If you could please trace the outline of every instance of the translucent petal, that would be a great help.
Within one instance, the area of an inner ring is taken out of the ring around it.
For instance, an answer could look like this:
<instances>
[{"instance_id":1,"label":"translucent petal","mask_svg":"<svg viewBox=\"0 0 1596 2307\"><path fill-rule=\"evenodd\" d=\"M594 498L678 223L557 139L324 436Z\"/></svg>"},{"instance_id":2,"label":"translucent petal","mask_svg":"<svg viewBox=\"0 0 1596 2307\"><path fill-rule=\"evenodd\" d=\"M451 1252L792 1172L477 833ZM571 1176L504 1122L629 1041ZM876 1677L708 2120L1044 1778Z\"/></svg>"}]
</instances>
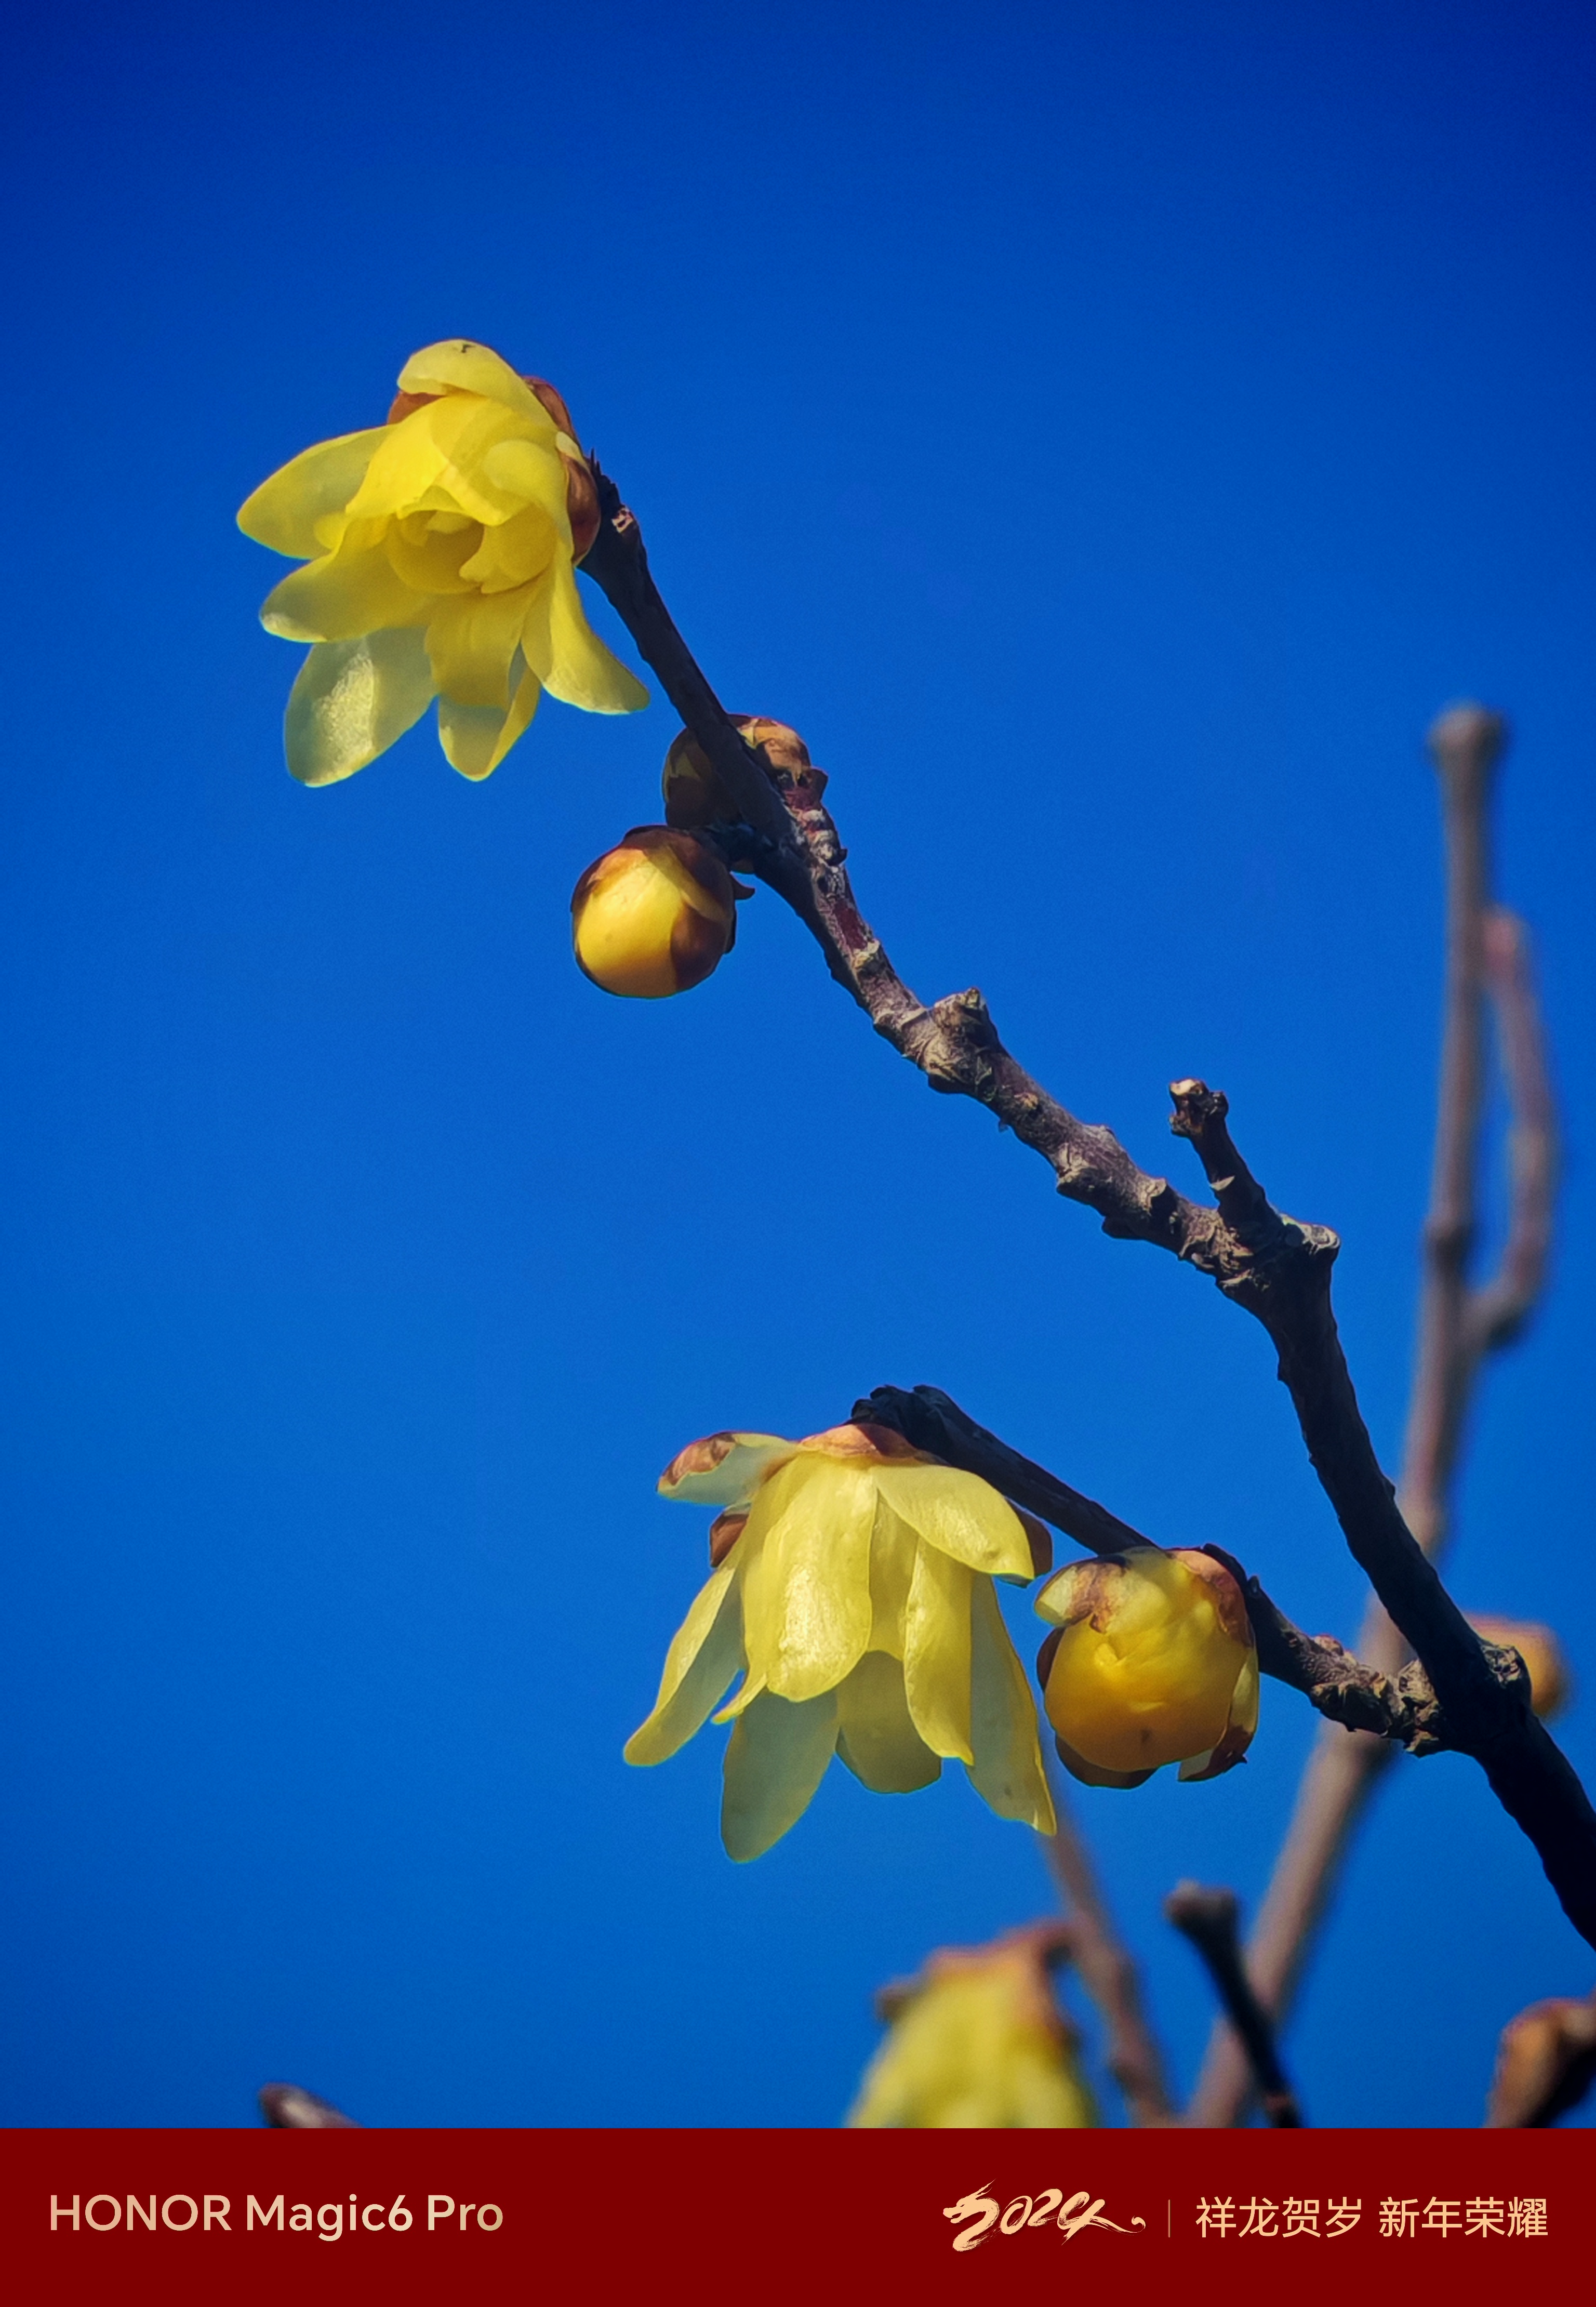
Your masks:
<instances>
[{"instance_id":1,"label":"translucent petal","mask_svg":"<svg viewBox=\"0 0 1596 2307\"><path fill-rule=\"evenodd\" d=\"M639 710L649 701L648 690L618 661L588 626L568 554L556 557L546 583L540 585L528 618L523 645L529 664L553 696L567 703L596 713L618 714Z\"/></svg>"},{"instance_id":2,"label":"translucent petal","mask_svg":"<svg viewBox=\"0 0 1596 2307\"><path fill-rule=\"evenodd\" d=\"M905 1654L906 1614L919 1540L909 1528L880 1497L878 1490L876 1519L872 1539L871 1567L871 1646L901 1662Z\"/></svg>"},{"instance_id":3,"label":"translucent petal","mask_svg":"<svg viewBox=\"0 0 1596 2307\"><path fill-rule=\"evenodd\" d=\"M908 1712L902 1667L897 1660L880 1651L867 1651L838 1689L838 1755L868 1788L880 1793L911 1792L932 1782L940 1775L941 1762L921 1740Z\"/></svg>"},{"instance_id":4,"label":"translucent petal","mask_svg":"<svg viewBox=\"0 0 1596 2307\"><path fill-rule=\"evenodd\" d=\"M691 1503L730 1506L749 1505L767 1474L795 1454L797 1444L784 1437L756 1433L726 1433L688 1446L667 1468L656 1485L662 1495Z\"/></svg>"},{"instance_id":5,"label":"translucent petal","mask_svg":"<svg viewBox=\"0 0 1596 2307\"><path fill-rule=\"evenodd\" d=\"M971 1606L972 1573L940 1550L922 1543L917 1548L905 1619L905 1677L909 1711L921 1737L933 1752L970 1764L974 1758L970 1740Z\"/></svg>"},{"instance_id":6,"label":"translucent petal","mask_svg":"<svg viewBox=\"0 0 1596 2307\"><path fill-rule=\"evenodd\" d=\"M288 573L267 597L260 613L262 624L276 636L296 640L336 641L384 628L412 623L426 616L428 602L403 581L382 547L328 554Z\"/></svg>"},{"instance_id":7,"label":"translucent petal","mask_svg":"<svg viewBox=\"0 0 1596 2307\"><path fill-rule=\"evenodd\" d=\"M439 698L439 734L446 758L460 774L476 782L486 778L502 762L534 718L541 695L541 686L531 673L523 673L510 709L459 705L450 699Z\"/></svg>"},{"instance_id":8,"label":"translucent petal","mask_svg":"<svg viewBox=\"0 0 1596 2307\"><path fill-rule=\"evenodd\" d=\"M426 644L439 694L457 705L495 708L502 716L510 704L510 665L519 641L531 595L529 587L491 596L472 592L433 602L426 628Z\"/></svg>"},{"instance_id":9,"label":"translucent petal","mask_svg":"<svg viewBox=\"0 0 1596 2307\"><path fill-rule=\"evenodd\" d=\"M971 1603L971 1743L974 1754L969 1774L978 1792L998 1815L1033 1826L1040 1833L1052 1833L1056 1821L1041 1755L1035 1708L1027 1677L1010 1641L991 1582L979 1576L974 1579Z\"/></svg>"},{"instance_id":10,"label":"translucent petal","mask_svg":"<svg viewBox=\"0 0 1596 2307\"><path fill-rule=\"evenodd\" d=\"M292 688L285 718L285 742L288 768L296 779L308 785L324 785L349 776L392 744L423 714L433 693L431 672L419 630L396 629L313 647Z\"/></svg>"},{"instance_id":11,"label":"translucent petal","mask_svg":"<svg viewBox=\"0 0 1596 2307\"><path fill-rule=\"evenodd\" d=\"M741 1862L759 1857L791 1828L811 1802L834 1751L837 1736L837 1699L833 1691L798 1704L765 1691L737 1721L727 1748L724 1773L722 1838L730 1857Z\"/></svg>"},{"instance_id":12,"label":"translucent petal","mask_svg":"<svg viewBox=\"0 0 1596 2307\"><path fill-rule=\"evenodd\" d=\"M378 426L319 443L298 455L262 483L245 502L236 517L244 534L278 552L297 559L313 559L326 549L326 540L317 533L316 523L332 514L340 514L358 491L370 460L388 428Z\"/></svg>"},{"instance_id":13,"label":"translucent petal","mask_svg":"<svg viewBox=\"0 0 1596 2307\"><path fill-rule=\"evenodd\" d=\"M876 1468L880 1494L924 1541L972 1569L1029 1582L1034 1574L1030 1543L1023 1525L1007 1500L981 1479L950 1467L884 1464Z\"/></svg>"},{"instance_id":14,"label":"translucent petal","mask_svg":"<svg viewBox=\"0 0 1596 2307\"><path fill-rule=\"evenodd\" d=\"M697 1732L743 1663L740 1599L736 1591L735 1565L727 1562L702 1588L670 1646L655 1708L623 1748L626 1762L649 1766L670 1757Z\"/></svg>"},{"instance_id":15,"label":"translucent petal","mask_svg":"<svg viewBox=\"0 0 1596 2307\"><path fill-rule=\"evenodd\" d=\"M471 340L451 339L425 347L409 357L398 379L399 389L404 393L440 393L459 391L485 395L536 421L552 442L556 431L555 421L520 377L495 351Z\"/></svg>"},{"instance_id":16,"label":"translucent petal","mask_svg":"<svg viewBox=\"0 0 1596 2307\"><path fill-rule=\"evenodd\" d=\"M745 1537L756 1539L744 1572L745 1637L751 1672L763 1674L770 1690L794 1701L808 1700L837 1686L856 1664L869 1642L871 1628L870 1557L877 1501L869 1469L803 1454L771 1475L754 1501Z\"/></svg>"},{"instance_id":17,"label":"translucent petal","mask_svg":"<svg viewBox=\"0 0 1596 2307\"><path fill-rule=\"evenodd\" d=\"M763 1677L745 1673L743 1679L729 1702L715 1714L713 1719L717 1725L736 1720L767 1687Z\"/></svg>"}]
</instances>

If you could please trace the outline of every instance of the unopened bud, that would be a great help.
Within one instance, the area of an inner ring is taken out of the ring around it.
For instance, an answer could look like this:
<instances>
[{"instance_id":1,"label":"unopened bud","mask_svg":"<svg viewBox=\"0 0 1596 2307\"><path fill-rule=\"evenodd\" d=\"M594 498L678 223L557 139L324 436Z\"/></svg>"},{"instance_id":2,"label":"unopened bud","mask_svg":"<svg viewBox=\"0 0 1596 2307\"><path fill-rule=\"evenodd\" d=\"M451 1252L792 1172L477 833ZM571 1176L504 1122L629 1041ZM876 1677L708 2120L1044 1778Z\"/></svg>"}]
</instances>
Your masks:
<instances>
[{"instance_id":1,"label":"unopened bud","mask_svg":"<svg viewBox=\"0 0 1596 2307\"><path fill-rule=\"evenodd\" d=\"M665 762L662 782L667 823L683 828L740 821L742 812L726 792L700 744L684 729L671 745ZM734 715L726 716L750 745L763 748L780 790L818 802L828 781L824 772L813 767L802 737L786 725L760 716Z\"/></svg>"},{"instance_id":2,"label":"unopened bud","mask_svg":"<svg viewBox=\"0 0 1596 2307\"><path fill-rule=\"evenodd\" d=\"M1549 1627L1538 1622L1522 1622L1489 1615L1470 1616L1469 1623L1480 1636L1492 1643L1514 1648L1522 1657L1530 1679L1532 1708L1536 1716L1547 1720L1566 1705L1572 1694L1573 1678L1557 1638Z\"/></svg>"},{"instance_id":3,"label":"unopened bud","mask_svg":"<svg viewBox=\"0 0 1596 2307\"><path fill-rule=\"evenodd\" d=\"M1134 1786L1166 1762L1180 1762L1183 1780L1217 1776L1241 1759L1258 1719L1256 1646L1242 1591L1223 1565L1202 1552L1146 1546L1069 1565L1043 1589L1034 1607L1059 1629L1037 1661L1047 1711L1065 1765L1089 1784Z\"/></svg>"},{"instance_id":4,"label":"unopened bud","mask_svg":"<svg viewBox=\"0 0 1596 2307\"><path fill-rule=\"evenodd\" d=\"M696 986L712 973L734 939L736 888L716 853L688 834L665 826L634 828L581 876L571 900L575 955L583 972L603 989L619 996L662 999Z\"/></svg>"}]
</instances>

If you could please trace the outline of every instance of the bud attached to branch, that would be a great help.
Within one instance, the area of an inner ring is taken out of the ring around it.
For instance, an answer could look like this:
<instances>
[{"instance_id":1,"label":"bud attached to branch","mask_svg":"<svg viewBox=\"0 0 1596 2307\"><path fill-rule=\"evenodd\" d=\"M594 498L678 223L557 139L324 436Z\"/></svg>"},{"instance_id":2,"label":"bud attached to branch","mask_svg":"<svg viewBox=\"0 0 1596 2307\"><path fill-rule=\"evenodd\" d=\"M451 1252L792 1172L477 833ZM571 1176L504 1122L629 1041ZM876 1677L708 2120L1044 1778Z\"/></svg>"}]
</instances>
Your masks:
<instances>
[{"instance_id":1,"label":"bud attached to branch","mask_svg":"<svg viewBox=\"0 0 1596 2307\"><path fill-rule=\"evenodd\" d=\"M739 821L741 813L717 777L704 750L685 729L674 741L665 758L662 777L665 818L670 826L685 828ZM806 747L795 729L765 716L732 715L727 717L751 746L763 748L779 789L797 798L819 802L828 782L826 774L812 765Z\"/></svg>"},{"instance_id":2,"label":"bud attached to branch","mask_svg":"<svg viewBox=\"0 0 1596 2307\"><path fill-rule=\"evenodd\" d=\"M1158 1767L1178 1761L1183 1780L1216 1777L1240 1761L1257 1725L1258 1669L1252 1630L1240 1587L1223 1565L1205 1553L1144 1546L1070 1565L1041 1591L1034 1607L1058 1630L1043 1643L1037 1668L1060 1760L1086 1784L1128 1788L1142 1784Z\"/></svg>"},{"instance_id":3,"label":"bud attached to branch","mask_svg":"<svg viewBox=\"0 0 1596 2307\"><path fill-rule=\"evenodd\" d=\"M718 855L688 833L657 826L635 828L583 873L571 899L574 950L579 965L594 982L616 996L662 999L690 989L708 977L734 940L737 886Z\"/></svg>"},{"instance_id":4,"label":"bud attached to branch","mask_svg":"<svg viewBox=\"0 0 1596 2307\"><path fill-rule=\"evenodd\" d=\"M1539 1718L1549 1720L1566 1707L1573 1693L1573 1678L1563 1651L1552 1629L1538 1622L1522 1622L1495 1616L1470 1614L1469 1623L1477 1634L1489 1642L1517 1650L1530 1678L1532 1709Z\"/></svg>"}]
</instances>

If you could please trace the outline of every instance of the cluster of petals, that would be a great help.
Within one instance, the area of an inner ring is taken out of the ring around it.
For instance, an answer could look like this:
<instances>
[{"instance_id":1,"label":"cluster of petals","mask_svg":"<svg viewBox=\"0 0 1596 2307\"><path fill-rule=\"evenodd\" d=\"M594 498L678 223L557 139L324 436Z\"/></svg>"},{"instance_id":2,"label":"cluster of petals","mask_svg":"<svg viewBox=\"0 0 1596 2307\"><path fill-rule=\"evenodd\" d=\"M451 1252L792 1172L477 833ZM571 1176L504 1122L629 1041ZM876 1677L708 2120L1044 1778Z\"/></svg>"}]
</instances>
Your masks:
<instances>
[{"instance_id":1,"label":"cluster of petals","mask_svg":"<svg viewBox=\"0 0 1596 2307\"><path fill-rule=\"evenodd\" d=\"M1258 1720L1258 1668L1254 1636L1240 1587L1221 1563L1200 1550L1159 1548L1149 1544L1070 1564L1036 1596L1035 1610L1057 1629L1043 1644L1037 1668L1059 1754L1073 1775L1088 1784L1125 1788L1140 1785L1159 1767L1178 1761L1184 1780L1216 1778L1242 1759Z\"/></svg>"},{"instance_id":2,"label":"cluster of petals","mask_svg":"<svg viewBox=\"0 0 1596 2307\"><path fill-rule=\"evenodd\" d=\"M285 728L289 769L306 785L345 779L388 748L437 699L439 734L447 759L466 777L486 777L529 725L543 690L588 710L620 714L645 705L648 693L587 626L573 570L596 529L585 512L597 499L560 397L480 345L458 339L424 348L406 364L389 423L322 442L295 458L253 493L237 517L247 536L306 564L284 578L263 604L262 621L273 634L313 644L291 691ZM572 532L573 503L587 534Z\"/></svg>"},{"instance_id":3,"label":"cluster of petals","mask_svg":"<svg viewBox=\"0 0 1596 2307\"><path fill-rule=\"evenodd\" d=\"M660 1478L665 1496L723 1507L710 1536L713 1572L671 1645L655 1709L625 1747L629 1762L653 1765L675 1753L708 1720L737 1677L740 1685L715 1719L734 1724L724 1765L723 1840L734 1859L752 1859L785 1833L807 1808L834 1754L871 1790L910 1792L938 1778L943 1758L962 1761L977 1789L997 1814L1051 1832L1055 1820L1042 1767L1034 1704L1000 1611L993 1579L1026 1583L1046 1565L1047 1532L982 1481L915 1450L889 1428L849 1424L802 1440L725 1432L689 1445Z\"/></svg>"},{"instance_id":4,"label":"cluster of petals","mask_svg":"<svg viewBox=\"0 0 1596 2307\"><path fill-rule=\"evenodd\" d=\"M1056 1925L1017 1929L983 1948L941 1950L932 1955L920 1978L888 1990L880 2000L891 2029L869 2067L846 2122L851 2128L1094 2128L1100 2119L1077 2062L1077 2041L1058 2008L1049 1977L1060 1934Z\"/></svg>"}]
</instances>

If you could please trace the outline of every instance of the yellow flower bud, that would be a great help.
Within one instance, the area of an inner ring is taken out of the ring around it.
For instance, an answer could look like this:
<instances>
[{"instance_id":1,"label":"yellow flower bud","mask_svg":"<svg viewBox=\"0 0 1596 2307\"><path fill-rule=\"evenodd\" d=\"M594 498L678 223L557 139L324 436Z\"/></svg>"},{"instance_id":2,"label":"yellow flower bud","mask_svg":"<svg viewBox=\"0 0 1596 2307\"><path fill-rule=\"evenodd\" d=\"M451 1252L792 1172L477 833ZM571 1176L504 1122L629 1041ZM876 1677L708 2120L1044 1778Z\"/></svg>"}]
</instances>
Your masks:
<instances>
[{"instance_id":1,"label":"yellow flower bud","mask_svg":"<svg viewBox=\"0 0 1596 2307\"><path fill-rule=\"evenodd\" d=\"M582 874L572 897L573 939L577 963L592 981L613 994L657 999L688 990L708 978L734 940L736 886L718 855L690 835L665 826L636 828Z\"/></svg>"},{"instance_id":2,"label":"yellow flower bud","mask_svg":"<svg viewBox=\"0 0 1596 2307\"><path fill-rule=\"evenodd\" d=\"M1092 1785L1138 1785L1158 1767L1179 1761L1182 1780L1215 1777L1240 1760L1257 1727L1258 1688L1256 1647L1242 1591L1221 1564L1202 1552L1146 1546L1073 1564L1051 1580L1036 1599L1036 1611L1059 1629L1043 1645L1038 1668L1060 1757L1073 1774Z\"/></svg>"},{"instance_id":3,"label":"yellow flower bud","mask_svg":"<svg viewBox=\"0 0 1596 2307\"><path fill-rule=\"evenodd\" d=\"M666 820L673 827L691 828L716 822L735 823L742 814L719 781L704 750L685 729L671 744L661 776ZM762 747L785 788L795 797L819 802L828 782L826 773L813 767L802 737L787 725L759 716L734 715L727 716L751 745Z\"/></svg>"},{"instance_id":4,"label":"yellow flower bud","mask_svg":"<svg viewBox=\"0 0 1596 2307\"><path fill-rule=\"evenodd\" d=\"M1492 1643L1511 1646L1519 1651L1530 1677L1532 1708L1536 1715L1546 1720L1566 1706L1572 1694L1573 1679L1557 1638L1549 1626L1536 1622L1520 1622L1500 1617L1470 1614L1469 1622L1478 1634Z\"/></svg>"}]
</instances>

